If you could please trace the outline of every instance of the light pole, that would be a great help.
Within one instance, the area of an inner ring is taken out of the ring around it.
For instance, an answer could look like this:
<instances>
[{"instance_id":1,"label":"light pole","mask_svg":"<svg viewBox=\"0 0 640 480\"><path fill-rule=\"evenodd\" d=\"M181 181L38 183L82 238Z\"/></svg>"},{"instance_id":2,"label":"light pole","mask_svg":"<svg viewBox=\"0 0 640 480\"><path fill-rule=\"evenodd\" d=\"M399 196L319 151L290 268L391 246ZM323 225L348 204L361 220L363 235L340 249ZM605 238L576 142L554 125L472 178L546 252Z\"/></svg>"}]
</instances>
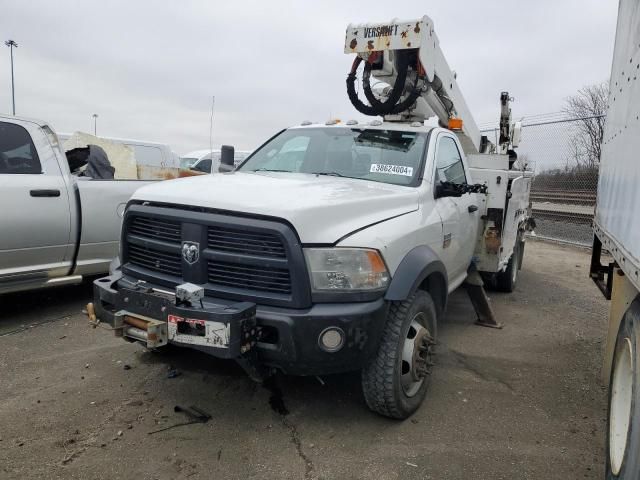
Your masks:
<instances>
[{"instance_id":1,"label":"light pole","mask_svg":"<svg viewBox=\"0 0 640 480\"><path fill-rule=\"evenodd\" d=\"M97 122L98 114L94 113L92 116L94 120L94 136L97 136Z\"/></svg>"},{"instance_id":2,"label":"light pole","mask_svg":"<svg viewBox=\"0 0 640 480\"><path fill-rule=\"evenodd\" d=\"M14 78L13 55L13 47L17 48L18 44L12 40L5 41L5 45L10 48L11 66L11 77L12 99L12 112L15 117L15 99Z\"/></svg>"}]
</instances>

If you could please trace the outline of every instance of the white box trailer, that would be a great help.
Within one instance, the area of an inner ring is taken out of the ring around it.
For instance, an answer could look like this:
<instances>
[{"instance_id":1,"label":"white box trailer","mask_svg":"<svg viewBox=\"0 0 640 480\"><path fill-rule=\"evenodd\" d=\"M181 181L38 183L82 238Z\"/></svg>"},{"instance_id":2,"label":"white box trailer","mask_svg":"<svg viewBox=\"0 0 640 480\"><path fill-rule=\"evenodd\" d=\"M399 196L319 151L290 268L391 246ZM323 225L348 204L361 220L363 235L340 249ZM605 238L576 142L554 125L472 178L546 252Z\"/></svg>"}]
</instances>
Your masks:
<instances>
[{"instance_id":1,"label":"white box trailer","mask_svg":"<svg viewBox=\"0 0 640 480\"><path fill-rule=\"evenodd\" d=\"M605 380L609 387L606 465L607 479L636 480L640 477L640 187L640 2L636 0L620 0L613 62L610 83L610 92L604 137L602 141L602 151L594 229L594 240L590 275L607 299L611 299L604 370ZM603 266L600 255L606 249L614 260Z\"/></svg>"}]
</instances>

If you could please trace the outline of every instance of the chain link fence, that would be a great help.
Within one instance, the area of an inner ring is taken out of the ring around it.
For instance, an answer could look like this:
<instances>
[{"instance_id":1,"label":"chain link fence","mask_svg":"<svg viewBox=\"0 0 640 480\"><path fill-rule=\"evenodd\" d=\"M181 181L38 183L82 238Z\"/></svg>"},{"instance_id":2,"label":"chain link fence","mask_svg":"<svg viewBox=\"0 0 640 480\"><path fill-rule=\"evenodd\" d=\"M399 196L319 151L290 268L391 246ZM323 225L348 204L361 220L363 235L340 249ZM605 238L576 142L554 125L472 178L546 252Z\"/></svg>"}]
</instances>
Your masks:
<instances>
[{"instance_id":1,"label":"chain link fence","mask_svg":"<svg viewBox=\"0 0 640 480\"><path fill-rule=\"evenodd\" d=\"M604 116L569 118L562 113L525 117L522 122L522 137L520 145L517 149L519 166L526 165L536 173L532 183L531 198L536 227L532 235L540 238L588 247L592 246L592 224L594 213L598 176L599 142L597 152L592 148L597 139L592 140L584 133L590 122L604 122ZM498 128L483 127L481 132L497 145Z\"/></svg>"}]
</instances>

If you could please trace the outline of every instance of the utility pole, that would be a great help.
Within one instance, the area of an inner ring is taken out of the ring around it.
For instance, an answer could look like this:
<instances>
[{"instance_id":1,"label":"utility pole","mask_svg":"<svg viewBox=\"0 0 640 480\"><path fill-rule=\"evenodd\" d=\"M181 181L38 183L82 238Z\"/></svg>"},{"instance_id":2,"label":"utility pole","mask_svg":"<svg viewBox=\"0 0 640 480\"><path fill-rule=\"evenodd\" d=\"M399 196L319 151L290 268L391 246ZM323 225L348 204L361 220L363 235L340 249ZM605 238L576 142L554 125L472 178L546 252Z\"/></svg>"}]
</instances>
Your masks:
<instances>
[{"instance_id":1,"label":"utility pole","mask_svg":"<svg viewBox=\"0 0 640 480\"><path fill-rule=\"evenodd\" d=\"M14 81L13 48L18 48L18 44L14 41L10 40L5 41L5 45L10 48L11 68L11 78L12 100L12 112L15 117L15 92Z\"/></svg>"},{"instance_id":2,"label":"utility pole","mask_svg":"<svg viewBox=\"0 0 640 480\"><path fill-rule=\"evenodd\" d=\"M210 120L210 153L212 160L213 158L213 120L215 101L215 96L213 96L212 99L211 113Z\"/></svg>"},{"instance_id":3,"label":"utility pole","mask_svg":"<svg viewBox=\"0 0 640 480\"><path fill-rule=\"evenodd\" d=\"M92 116L94 120L94 136L97 136L97 122L98 114L94 113Z\"/></svg>"}]
</instances>

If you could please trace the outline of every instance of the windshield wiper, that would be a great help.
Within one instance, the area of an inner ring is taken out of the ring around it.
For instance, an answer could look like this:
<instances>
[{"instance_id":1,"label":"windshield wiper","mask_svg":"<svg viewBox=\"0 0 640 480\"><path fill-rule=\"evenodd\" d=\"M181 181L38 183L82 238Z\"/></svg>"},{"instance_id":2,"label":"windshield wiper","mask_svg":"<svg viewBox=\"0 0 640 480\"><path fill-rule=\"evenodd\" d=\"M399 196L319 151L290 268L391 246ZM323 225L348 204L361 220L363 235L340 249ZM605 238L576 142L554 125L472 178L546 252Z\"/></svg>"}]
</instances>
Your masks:
<instances>
[{"instance_id":1,"label":"windshield wiper","mask_svg":"<svg viewBox=\"0 0 640 480\"><path fill-rule=\"evenodd\" d=\"M339 173L334 171L330 172L314 172L311 174L316 175L320 175L333 176L345 178L353 178L355 177L350 177Z\"/></svg>"},{"instance_id":2,"label":"windshield wiper","mask_svg":"<svg viewBox=\"0 0 640 480\"><path fill-rule=\"evenodd\" d=\"M293 173L289 170L279 169L273 169L261 168L257 168L259 169L251 170L251 172L257 172L261 171L270 172L276 172Z\"/></svg>"}]
</instances>

